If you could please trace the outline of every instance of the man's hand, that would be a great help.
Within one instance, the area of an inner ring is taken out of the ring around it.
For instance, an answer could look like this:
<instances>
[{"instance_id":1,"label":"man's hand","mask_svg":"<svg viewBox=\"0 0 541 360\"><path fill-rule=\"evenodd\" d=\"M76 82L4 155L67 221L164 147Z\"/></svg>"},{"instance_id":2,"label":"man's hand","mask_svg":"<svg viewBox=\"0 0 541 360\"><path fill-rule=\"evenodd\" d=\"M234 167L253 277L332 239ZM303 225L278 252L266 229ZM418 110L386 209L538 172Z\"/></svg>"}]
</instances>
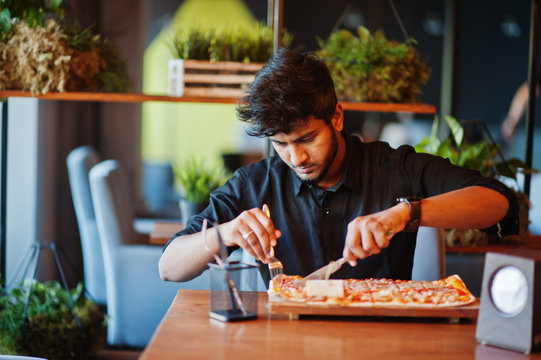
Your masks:
<instances>
[{"instance_id":1,"label":"man's hand","mask_svg":"<svg viewBox=\"0 0 541 360\"><path fill-rule=\"evenodd\" d=\"M356 258L363 259L371 255L380 253L382 249L388 247L391 239L395 233L403 230L407 224L410 218L410 210L408 205L404 203L400 203L390 208L380 212L369 215L357 217L349 223L343 252L343 256L351 266L356 266Z\"/></svg>"},{"instance_id":2,"label":"man's hand","mask_svg":"<svg viewBox=\"0 0 541 360\"><path fill-rule=\"evenodd\" d=\"M258 260L267 263L270 259L270 254L271 246L276 246L276 240L281 236L281 232L275 229L272 220L259 208L252 209L243 211L241 214L231 221L220 225L220 230L226 246L233 246L237 245L244 249Z\"/></svg>"}]
</instances>

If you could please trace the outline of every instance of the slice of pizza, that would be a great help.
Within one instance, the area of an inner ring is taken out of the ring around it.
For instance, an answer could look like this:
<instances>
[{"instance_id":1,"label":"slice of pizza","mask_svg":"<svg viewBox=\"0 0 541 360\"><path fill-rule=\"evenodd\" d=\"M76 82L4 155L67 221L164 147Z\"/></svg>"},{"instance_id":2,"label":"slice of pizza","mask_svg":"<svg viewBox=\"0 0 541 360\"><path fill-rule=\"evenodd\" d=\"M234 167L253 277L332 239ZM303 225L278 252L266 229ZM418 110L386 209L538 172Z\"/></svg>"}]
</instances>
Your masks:
<instances>
[{"instance_id":1,"label":"slice of pizza","mask_svg":"<svg viewBox=\"0 0 541 360\"><path fill-rule=\"evenodd\" d=\"M306 301L305 287L298 285L298 280L302 279L301 276L281 274L271 279L269 285L268 294L280 298L293 301L302 302Z\"/></svg>"}]
</instances>

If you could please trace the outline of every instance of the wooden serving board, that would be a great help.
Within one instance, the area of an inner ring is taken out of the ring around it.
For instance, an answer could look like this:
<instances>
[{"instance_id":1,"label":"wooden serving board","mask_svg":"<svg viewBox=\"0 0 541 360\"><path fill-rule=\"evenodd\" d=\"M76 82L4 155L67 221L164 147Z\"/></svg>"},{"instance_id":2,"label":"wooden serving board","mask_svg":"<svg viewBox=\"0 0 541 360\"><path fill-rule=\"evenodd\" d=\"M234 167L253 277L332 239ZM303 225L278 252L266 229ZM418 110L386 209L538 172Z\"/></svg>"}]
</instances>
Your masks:
<instances>
[{"instance_id":1,"label":"wooden serving board","mask_svg":"<svg viewBox=\"0 0 541 360\"><path fill-rule=\"evenodd\" d=\"M362 316L407 317L440 318L459 319L463 318L472 319L476 319L478 314L479 306L479 299L476 299L473 303L466 305L454 307L430 308L416 307L381 306L365 307L346 306L323 304L322 305L299 303L283 300L269 298L269 311L273 313L289 314L294 317L301 315L317 315L340 316Z\"/></svg>"}]
</instances>

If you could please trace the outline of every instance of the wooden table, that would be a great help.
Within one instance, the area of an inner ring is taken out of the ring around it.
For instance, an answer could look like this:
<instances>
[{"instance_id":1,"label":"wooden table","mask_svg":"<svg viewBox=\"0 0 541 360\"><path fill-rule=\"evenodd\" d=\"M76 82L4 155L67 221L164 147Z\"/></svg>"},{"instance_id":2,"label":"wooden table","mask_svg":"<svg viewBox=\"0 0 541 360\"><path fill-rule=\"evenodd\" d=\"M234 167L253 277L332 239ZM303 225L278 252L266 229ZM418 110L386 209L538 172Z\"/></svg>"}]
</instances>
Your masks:
<instances>
[{"instance_id":1,"label":"wooden table","mask_svg":"<svg viewBox=\"0 0 541 360\"><path fill-rule=\"evenodd\" d=\"M477 359L541 359L541 353L527 355L498 348L478 344L475 339L476 322L452 324L445 320L435 319L364 317L310 317L292 320L285 314L268 314L266 293L259 293L258 320L225 323L209 318L209 292L204 290L180 290L140 359L144 360L163 359L277 359L324 359L335 360L358 359Z\"/></svg>"},{"instance_id":2,"label":"wooden table","mask_svg":"<svg viewBox=\"0 0 541 360\"><path fill-rule=\"evenodd\" d=\"M173 235L184 228L184 224L177 222L156 222L153 230L150 235L150 243L156 245L160 245L162 246L166 244Z\"/></svg>"}]
</instances>

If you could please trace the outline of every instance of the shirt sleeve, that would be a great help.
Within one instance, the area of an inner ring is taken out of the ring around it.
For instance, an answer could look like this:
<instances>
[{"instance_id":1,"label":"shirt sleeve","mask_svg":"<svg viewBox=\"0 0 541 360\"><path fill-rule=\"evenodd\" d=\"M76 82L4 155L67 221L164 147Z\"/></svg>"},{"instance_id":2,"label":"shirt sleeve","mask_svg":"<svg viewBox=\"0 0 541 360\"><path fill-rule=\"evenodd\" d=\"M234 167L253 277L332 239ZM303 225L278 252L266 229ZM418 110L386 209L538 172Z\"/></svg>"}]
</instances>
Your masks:
<instances>
[{"instance_id":1,"label":"shirt sleeve","mask_svg":"<svg viewBox=\"0 0 541 360\"><path fill-rule=\"evenodd\" d=\"M178 232L171 237L164 247L164 250L174 238L181 236L196 233L201 231L203 221L206 217L209 223L209 228L214 223L221 223L229 221L233 219L240 213L240 209L246 208L245 201L242 189L246 189L244 175L241 171L237 170L229 180L221 187L211 193L209 204L201 213L188 218L187 222L184 229Z\"/></svg>"}]
</instances>

